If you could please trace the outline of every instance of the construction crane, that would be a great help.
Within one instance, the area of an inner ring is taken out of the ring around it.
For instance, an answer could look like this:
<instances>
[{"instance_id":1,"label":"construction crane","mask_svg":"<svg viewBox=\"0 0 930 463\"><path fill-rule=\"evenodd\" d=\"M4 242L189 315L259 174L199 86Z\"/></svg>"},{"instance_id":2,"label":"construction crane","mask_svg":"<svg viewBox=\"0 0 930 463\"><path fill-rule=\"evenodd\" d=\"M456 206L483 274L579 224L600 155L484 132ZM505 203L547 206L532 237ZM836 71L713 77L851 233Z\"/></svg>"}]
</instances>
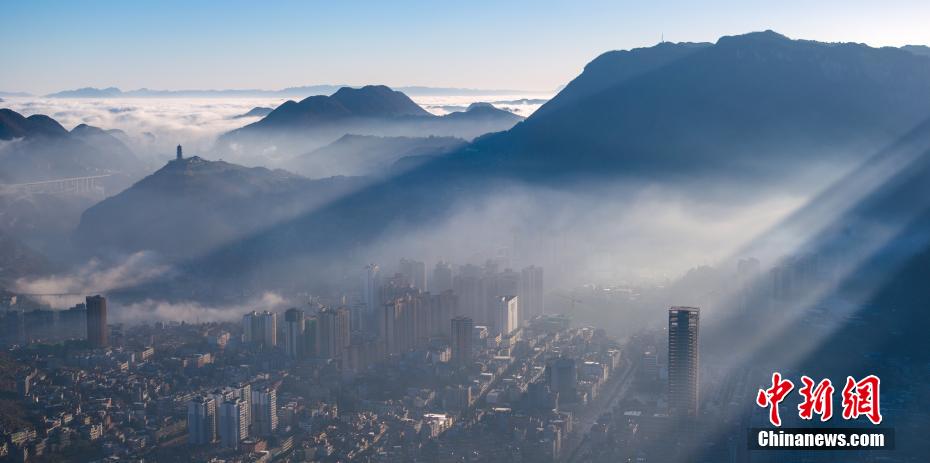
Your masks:
<instances>
[{"instance_id":1,"label":"construction crane","mask_svg":"<svg viewBox=\"0 0 930 463\"><path fill-rule=\"evenodd\" d=\"M572 296L568 296L556 293L555 295L559 297L570 301L572 305L572 312L575 312L576 304L576 303L580 303L582 304L585 302Z\"/></svg>"}]
</instances>

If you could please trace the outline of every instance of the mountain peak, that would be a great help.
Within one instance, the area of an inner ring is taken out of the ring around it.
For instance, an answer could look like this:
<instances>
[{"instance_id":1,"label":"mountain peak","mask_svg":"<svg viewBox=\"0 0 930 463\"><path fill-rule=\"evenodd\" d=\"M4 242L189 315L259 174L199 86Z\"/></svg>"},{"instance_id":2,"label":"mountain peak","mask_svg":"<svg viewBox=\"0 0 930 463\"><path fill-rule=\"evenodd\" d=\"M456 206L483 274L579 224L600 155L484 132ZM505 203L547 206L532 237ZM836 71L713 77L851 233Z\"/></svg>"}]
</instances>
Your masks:
<instances>
[{"instance_id":1,"label":"mountain peak","mask_svg":"<svg viewBox=\"0 0 930 463\"><path fill-rule=\"evenodd\" d=\"M108 135L107 132L100 128L82 123L73 128L71 131L72 134L84 136L85 135Z\"/></svg>"},{"instance_id":2,"label":"mountain peak","mask_svg":"<svg viewBox=\"0 0 930 463\"><path fill-rule=\"evenodd\" d=\"M788 43L793 40L788 37L772 30L766 30L764 31L752 32L744 34L729 36L724 36L718 39L717 45L726 45L737 44L741 45L750 44L767 44Z\"/></svg>"},{"instance_id":3,"label":"mountain peak","mask_svg":"<svg viewBox=\"0 0 930 463\"><path fill-rule=\"evenodd\" d=\"M25 117L15 111L5 108L0 110L0 140L25 137L40 136L44 136L55 137L69 134L56 120L44 115L34 115Z\"/></svg>"},{"instance_id":4,"label":"mountain peak","mask_svg":"<svg viewBox=\"0 0 930 463\"><path fill-rule=\"evenodd\" d=\"M395 92L385 85L366 85L359 88L349 87L347 86L339 88L331 97L337 98L356 93L366 93L372 95L380 94L381 95L387 95Z\"/></svg>"},{"instance_id":5,"label":"mountain peak","mask_svg":"<svg viewBox=\"0 0 930 463\"><path fill-rule=\"evenodd\" d=\"M360 88L342 87L329 98L339 103L354 115L366 117L427 116L431 116L428 112L411 100L408 96L401 92L395 91L384 85L368 85Z\"/></svg>"},{"instance_id":6,"label":"mountain peak","mask_svg":"<svg viewBox=\"0 0 930 463\"><path fill-rule=\"evenodd\" d=\"M61 91L47 95L45 96L52 98L94 98L117 97L122 95L123 93L120 88L113 87L103 88L86 87L77 89Z\"/></svg>"},{"instance_id":7,"label":"mountain peak","mask_svg":"<svg viewBox=\"0 0 930 463\"><path fill-rule=\"evenodd\" d=\"M491 103L485 102L474 102L467 107L466 111L470 111L484 109L496 109Z\"/></svg>"}]
</instances>

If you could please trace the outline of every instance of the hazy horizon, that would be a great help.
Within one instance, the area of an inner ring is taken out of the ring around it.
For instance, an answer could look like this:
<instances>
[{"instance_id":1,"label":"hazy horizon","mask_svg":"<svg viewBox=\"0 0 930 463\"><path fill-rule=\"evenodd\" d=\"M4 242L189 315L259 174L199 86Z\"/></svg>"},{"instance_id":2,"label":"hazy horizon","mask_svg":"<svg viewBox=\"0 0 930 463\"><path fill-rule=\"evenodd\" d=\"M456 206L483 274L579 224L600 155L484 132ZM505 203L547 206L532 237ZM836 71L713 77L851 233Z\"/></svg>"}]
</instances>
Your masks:
<instances>
[{"instance_id":1,"label":"hazy horizon","mask_svg":"<svg viewBox=\"0 0 930 463\"><path fill-rule=\"evenodd\" d=\"M0 77L0 90L41 95L63 90L87 87L134 89L274 89L325 83L356 85L379 83L391 86L423 86L551 92L568 82L592 59L606 51L651 46L663 39L675 42L714 42L720 37L770 29L791 37L828 42L861 42L875 47L930 43L930 34L918 18L930 16L930 5L902 0L877 6L861 2L782 3L777 6L720 2L692 6L677 2L649 5L632 5L602 2L580 9L552 2L494 4L493 16L485 3L425 6L417 2L397 4L329 5L290 3L263 5L202 3L167 6L103 1L91 4L57 4L51 9L43 2L6 4L0 35L9 44L1 54L6 70Z\"/></svg>"}]
</instances>

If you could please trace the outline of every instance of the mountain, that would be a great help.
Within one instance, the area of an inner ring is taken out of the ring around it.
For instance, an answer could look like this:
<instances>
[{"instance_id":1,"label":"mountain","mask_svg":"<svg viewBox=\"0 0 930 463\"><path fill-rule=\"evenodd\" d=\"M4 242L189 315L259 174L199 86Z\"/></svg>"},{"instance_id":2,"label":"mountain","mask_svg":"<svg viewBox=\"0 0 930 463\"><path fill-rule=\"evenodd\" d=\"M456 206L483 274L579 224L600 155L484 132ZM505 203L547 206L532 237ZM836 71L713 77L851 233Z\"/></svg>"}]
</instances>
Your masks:
<instances>
[{"instance_id":1,"label":"mountain","mask_svg":"<svg viewBox=\"0 0 930 463\"><path fill-rule=\"evenodd\" d=\"M711 46L711 43L679 43L663 42L652 47L627 50L617 50L604 53L593 60L584 67L583 72L560 90L557 95L544 104L537 112L539 116L560 107L573 103L636 77L661 68L671 63Z\"/></svg>"},{"instance_id":2,"label":"mountain","mask_svg":"<svg viewBox=\"0 0 930 463\"><path fill-rule=\"evenodd\" d=\"M532 192L528 196L544 202L541 190L583 194L603 184L651 183L674 189L683 196L706 200L749 201L774 188L789 192L798 179L816 173L807 189L856 165L930 117L930 60L896 48L872 48L859 44L831 44L791 39L768 31L724 38L713 44L662 44L649 48L603 54L585 68L584 72L532 116L507 131L481 136L468 146L371 185L312 212L301 215L187 263L184 271L221 281L271 287L298 284L291 276L300 262L316 262L313 268L300 267L300 272L315 272L358 252L360 242L369 250L388 237L439 227L451 218L458 206L475 207L505 197L514 185ZM468 219L470 224L495 218L479 216ZM240 274L240 269L255 267L263 271ZM313 275L325 280L329 275L322 269ZM436 116L417 118L430 121L442 120Z\"/></svg>"},{"instance_id":3,"label":"mountain","mask_svg":"<svg viewBox=\"0 0 930 463\"><path fill-rule=\"evenodd\" d=\"M338 175L383 175L388 172L393 164L405 157L430 157L443 155L462 148L467 144L464 140L452 137L384 137L361 135L346 135L331 144L295 158L285 165L287 169L312 178L320 178Z\"/></svg>"},{"instance_id":4,"label":"mountain","mask_svg":"<svg viewBox=\"0 0 930 463\"><path fill-rule=\"evenodd\" d=\"M469 121L474 122L483 121L492 123L496 122L514 125L518 122L522 121L524 118L508 111L497 108L490 103L481 102L471 104L463 111L455 111L441 117L443 120L452 121Z\"/></svg>"},{"instance_id":5,"label":"mountain","mask_svg":"<svg viewBox=\"0 0 930 463\"><path fill-rule=\"evenodd\" d=\"M9 109L4 108L0 108L0 140L11 140L15 138L27 138L48 137L53 138L67 136L67 131L62 126L52 119L47 116L41 115L34 115L25 117L18 113Z\"/></svg>"},{"instance_id":6,"label":"mountain","mask_svg":"<svg viewBox=\"0 0 930 463\"><path fill-rule=\"evenodd\" d=\"M225 134L216 143L217 158L238 159L241 155L252 156L251 163L266 164L268 155L281 159L289 158L329 144L347 134L399 137L446 136L469 139L491 132L507 130L523 118L487 105L477 105L464 112L437 117L419 106L403 93L384 86L371 85L360 88L342 88L330 96L312 96L298 102L289 100L260 120Z\"/></svg>"},{"instance_id":7,"label":"mountain","mask_svg":"<svg viewBox=\"0 0 930 463\"><path fill-rule=\"evenodd\" d=\"M682 173L766 176L807 165L829 162L855 163L914 127L930 114L925 102L930 96L930 60L899 49L869 47L859 44L830 44L789 39L771 31L722 38L715 44L661 44L652 48L602 55L550 102L509 132L483 140L475 149L515 170L607 169L648 175Z\"/></svg>"},{"instance_id":8,"label":"mountain","mask_svg":"<svg viewBox=\"0 0 930 463\"><path fill-rule=\"evenodd\" d=\"M69 132L53 119L44 115L34 115L27 117L8 109L0 109L0 140L18 140L0 147L0 181L12 183L106 174L113 174L135 176L142 165L125 144L104 130L82 124Z\"/></svg>"},{"instance_id":9,"label":"mountain","mask_svg":"<svg viewBox=\"0 0 930 463\"><path fill-rule=\"evenodd\" d=\"M0 232L41 254L57 260L66 259L71 250L68 237L78 222L81 212L101 199L102 195L116 193L129 185L142 175L143 164L126 145L107 131L81 124L69 132L53 119L42 115L24 116L8 109L0 109L0 141L0 169ZM67 183L28 184L38 182L89 176L106 176L95 180L94 187L79 188L75 182Z\"/></svg>"},{"instance_id":10,"label":"mountain","mask_svg":"<svg viewBox=\"0 0 930 463\"><path fill-rule=\"evenodd\" d=\"M199 255L216 247L309 211L347 192L360 187L362 180L342 177L314 181L285 171L245 167L222 161L209 161L195 156L172 161L124 191L89 208L83 214L73 236L76 244L87 251L105 255L112 253L129 253L141 250L152 250L170 258Z\"/></svg>"},{"instance_id":11,"label":"mountain","mask_svg":"<svg viewBox=\"0 0 930 463\"><path fill-rule=\"evenodd\" d=\"M385 86L366 86L359 89L343 87L331 96L312 96L298 102L290 100L282 104L263 119L234 132L245 133L263 130L279 130L293 128L302 128L318 124L324 124L350 118L392 118L410 116L427 117L431 115L402 93L394 91Z\"/></svg>"},{"instance_id":12,"label":"mountain","mask_svg":"<svg viewBox=\"0 0 930 463\"><path fill-rule=\"evenodd\" d=\"M274 97L280 98L305 97L315 95L330 95L347 85L338 85L322 84L290 87L276 90L254 89L199 89L165 90L142 88L134 90L123 91L115 87L103 88L90 87L78 89L61 91L45 95L52 98L119 98L123 97L142 98L199 98ZM396 88L408 95L421 96L458 96L481 95L518 95L540 93L523 90L483 89L441 87L409 86ZM17 92L0 92L0 96L21 97L33 96L27 93Z\"/></svg>"},{"instance_id":13,"label":"mountain","mask_svg":"<svg viewBox=\"0 0 930 463\"><path fill-rule=\"evenodd\" d=\"M930 47L923 45L904 45L901 49L921 56L925 56L930 57Z\"/></svg>"},{"instance_id":14,"label":"mountain","mask_svg":"<svg viewBox=\"0 0 930 463\"><path fill-rule=\"evenodd\" d=\"M104 89L89 87L62 91L46 95L49 98L111 98L124 96L122 91L119 89L114 87L102 88Z\"/></svg>"},{"instance_id":15,"label":"mountain","mask_svg":"<svg viewBox=\"0 0 930 463\"><path fill-rule=\"evenodd\" d=\"M250 117L265 117L273 111L273 108L263 107L255 107L245 113L237 115L232 117L234 119Z\"/></svg>"},{"instance_id":16,"label":"mountain","mask_svg":"<svg viewBox=\"0 0 930 463\"><path fill-rule=\"evenodd\" d=\"M49 270L49 265L45 258L15 238L0 230L0 287L8 287L12 282L21 277L38 275Z\"/></svg>"}]
</instances>

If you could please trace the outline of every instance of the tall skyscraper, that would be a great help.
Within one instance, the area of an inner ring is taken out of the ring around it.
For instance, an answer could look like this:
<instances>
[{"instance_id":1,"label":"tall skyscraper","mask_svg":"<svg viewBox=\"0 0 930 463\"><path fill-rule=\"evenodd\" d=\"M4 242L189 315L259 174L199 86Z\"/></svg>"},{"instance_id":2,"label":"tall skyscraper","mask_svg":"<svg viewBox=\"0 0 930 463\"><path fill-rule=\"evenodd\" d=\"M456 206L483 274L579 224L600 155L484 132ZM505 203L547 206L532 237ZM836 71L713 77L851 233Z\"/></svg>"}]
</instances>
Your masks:
<instances>
[{"instance_id":1,"label":"tall skyscraper","mask_svg":"<svg viewBox=\"0 0 930 463\"><path fill-rule=\"evenodd\" d=\"M240 382L234 386L236 393L236 397L245 401L246 405L246 421L250 426L251 422L251 390L252 392L251 384L247 382Z\"/></svg>"},{"instance_id":2,"label":"tall skyscraper","mask_svg":"<svg viewBox=\"0 0 930 463\"><path fill-rule=\"evenodd\" d=\"M325 308L318 313L317 320L317 345L318 355L323 358L339 358L342 354L343 349L350 344L350 310L344 306L337 309Z\"/></svg>"},{"instance_id":3,"label":"tall skyscraper","mask_svg":"<svg viewBox=\"0 0 930 463\"><path fill-rule=\"evenodd\" d=\"M466 365L471 362L473 355L473 334L474 324L472 319L465 317L456 317L451 320L451 347L452 361L455 365L460 366Z\"/></svg>"},{"instance_id":4,"label":"tall skyscraper","mask_svg":"<svg viewBox=\"0 0 930 463\"><path fill-rule=\"evenodd\" d=\"M544 313L544 300L543 271L542 267L530 266L522 270L520 276L520 286L518 294L520 303L520 324L532 319Z\"/></svg>"},{"instance_id":5,"label":"tall skyscraper","mask_svg":"<svg viewBox=\"0 0 930 463\"><path fill-rule=\"evenodd\" d=\"M278 421L277 412L276 389L269 387L265 387L256 389L252 391L252 416L255 434L261 436L267 436L272 434L277 429Z\"/></svg>"},{"instance_id":6,"label":"tall skyscraper","mask_svg":"<svg viewBox=\"0 0 930 463\"><path fill-rule=\"evenodd\" d=\"M396 338L397 324L398 319L403 306L396 303L396 301L392 301L384 304L379 315L379 336L380 340L383 344L382 348L385 355L395 354L399 352L398 343Z\"/></svg>"},{"instance_id":7,"label":"tall skyscraper","mask_svg":"<svg viewBox=\"0 0 930 463\"><path fill-rule=\"evenodd\" d=\"M285 311L285 354L292 358L303 358L305 349L303 345L305 332L304 313L301 309L292 308Z\"/></svg>"},{"instance_id":8,"label":"tall skyscraper","mask_svg":"<svg viewBox=\"0 0 930 463\"><path fill-rule=\"evenodd\" d=\"M86 296L86 324L87 340L90 346L97 348L108 346L107 311L107 302L106 298L100 295Z\"/></svg>"},{"instance_id":9,"label":"tall skyscraper","mask_svg":"<svg viewBox=\"0 0 930 463\"><path fill-rule=\"evenodd\" d=\"M261 312L253 311L244 315L243 320L244 341L260 347L263 349L271 349L277 345L277 318L275 313L267 311Z\"/></svg>"},{"instance_id":10,"label":"tall skyscraper","mask_svg":"<svg viewBox=\"0 0 930 463\"><path fill-rule=\"evenodd\" d=\"M381 290L381 278L379 265L372 263L365 267L365 272L363 276L363 298L366 308L365 314L360 318L365 322L362 327L365 331L372 333L376 333L377 327L372 321L376 319L376 314L380 309L382 301Z\"/></svg>"},{"instance_id":11,"label":"tall skyscraper","mask_svg":"<svg viewBox=\"0 0 930 463\"><path fill-rule=\"evenodd\" d=\"M426 293L422 296L428 297L429 303L430 330L429 337L444 337L448 338L451 336L450 325L450 320L458 314L458 296L451 290L447 290L437 294Z\"/></svg>"},{"instance_id":12,"label":"tall skyscraper","mask_svg":"<svg viewBox=\"0 0 930 463\"><path fill-rule=\"evenodd\" d=\"M305 357L315 357L319 355L317 350L318 322L318 318L314 316L305 318L304 325L303 350Z\"/></svg>"},{"instance_id":13,"label":"tall skyscraper","mask_svg":"<svg viewBox=\"0 0 930 463\"><path fill-rule=\"evenodd\" d=\"M671 416L679 418L697 418L699 403L699 357L698 346L699 324L699 308L691 307L671 307L668 312L669 316L668 335L669 339L668 350L669 411Z\"/></svg>"},{"instance_id":14,"label":"tall skyscraper","mask_svg":"<svg viewBox=\"0 0 930 463\"><path fill-rule=\"evenodd\" d=\"M493 312L493 327L495 331L504 335L510 334L520 327L518 323L519 317L519 297L510 295L512 296L500 296L495 299L495 304L492 308Z\"/></svg>"},{"instance_id":15,"label":"tall skyscraper","mask_svg":"<svg viewBox=\"0 0 930 463\"><path fill-rule=\"evenodd\" d=\"M416 306L418 302L412 295L408 294L394 299L384 304L383 318L381 322L381 328L380 335L385 344L385 354L399 354L413 349L415 345L415 316Z\"/></svg>"},{"instance_id":16,"label":"tall skyscraper","mask_svg":"<svg viewBox=\"0 0 930 463\"><path fill-rule=\"evenodd\" d=\"M487 298L484 289L479 268L473 265L466 265L461 267L453 279L453 287L455 294L459 296L458 315L463 315L473 319L476 324L481 325L488 325L492 322L488 319L487 308Z\"/></svg>"},{"instance_id":17,"label":"tall skyscraper","mask_svg":"<svg viewBox=\"0 0 930 463\"><path fill-rule=\"evenodd\" d=\"M439 293L453 289L453 272L452 267L449 263L442 261L438 261L432 272L432 277L428 284L430 292Z\"/></svg>"},{"instance_id":18,"label":"tall skyscraper","mask_svg":"<svg viewBox=\"0 0 930 463\"><path fill-rule=\"evenodd\" d=\"M404 275L413 287L421 291L427 291L426 274L426 267L425 263L413 260L401 259L399 266L400 273Z\"/></svg>"},{"instance_id":19,"label":"tall skyscraper","mask_svg":"<svg viewBox=\"0 0 930 463\"><path fill-rule=\"evenodd\" d=\"M247 410L248 404L245 400L238 398L224 401L220 406L219 417L219 437L222 446L235 449L240 441L248 437L249 425L249 414Z\"/></svg>"},{"instance_id":20,"label":"tall skyscraper","mask_svg":"<svg viewBox=\"0 0 930 463\"><path fill-rule=\"evenodd\" d=\"M559 394L560 400L568 402L573 401L576 395L577 379L577 368L576 361L571 358L562 356L548 360L546 368L546 373L551 392Z\"/></svg>"},{"instance_id":21,"label":"tall skyscraper","mask_svg":"<svg viewBox=\"0 0 930 463\"><path fill-rule=\"evenodd\" d=\"M216 402L212 397L202 396L198 396L191 399L188 403L188 439L189 443L196 445L208 444L214 442L216 437Z\"/></svg>"}]
</instances>

